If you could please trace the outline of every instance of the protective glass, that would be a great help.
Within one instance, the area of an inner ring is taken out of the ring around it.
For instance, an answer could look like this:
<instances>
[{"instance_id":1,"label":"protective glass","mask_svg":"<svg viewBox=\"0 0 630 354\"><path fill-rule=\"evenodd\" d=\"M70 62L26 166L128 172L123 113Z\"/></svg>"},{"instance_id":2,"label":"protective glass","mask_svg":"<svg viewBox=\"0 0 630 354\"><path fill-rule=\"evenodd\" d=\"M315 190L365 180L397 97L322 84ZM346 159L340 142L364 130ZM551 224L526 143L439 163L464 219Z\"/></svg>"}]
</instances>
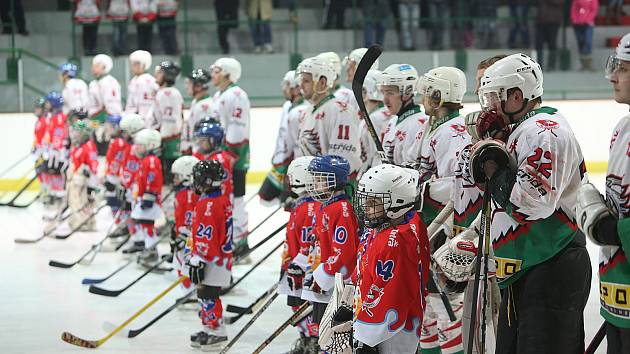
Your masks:
<instances>
[{"instance_id":1,"label":"protective glass","mask_svg":"<svg viewBox=\"0 0 630 354\"><path fill-rule=\"evenodd\" d=\"M481 106L483 110L488 110L492 109L498 104L500 105L501 101L499 95L496 91L490 91L480 90L479 95L479 101Z\"/></svg>"}]
</instances>

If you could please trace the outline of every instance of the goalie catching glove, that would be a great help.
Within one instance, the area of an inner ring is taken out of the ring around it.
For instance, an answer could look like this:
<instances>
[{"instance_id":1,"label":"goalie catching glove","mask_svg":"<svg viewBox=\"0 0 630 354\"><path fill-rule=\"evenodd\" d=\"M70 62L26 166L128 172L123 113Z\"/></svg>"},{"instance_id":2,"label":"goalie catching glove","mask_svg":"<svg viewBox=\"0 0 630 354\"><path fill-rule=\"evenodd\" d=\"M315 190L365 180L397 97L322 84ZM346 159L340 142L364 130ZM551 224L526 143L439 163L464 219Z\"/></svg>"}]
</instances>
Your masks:
<instances>
[{"instance_id":1,"label":"goalie catching glove","mask_svg":"<svg viewBox=\"0 0 630 354\"><path fill-rule=\"evenodd\" d=\"M433 257L436 263L440 268L447 279L445 290L449 293L463 291L467 283L472 277L474 263L477 253L477 247L479 236L474 229L468 228L444 244L434 253Z\"/></svg>"}]
</instances>

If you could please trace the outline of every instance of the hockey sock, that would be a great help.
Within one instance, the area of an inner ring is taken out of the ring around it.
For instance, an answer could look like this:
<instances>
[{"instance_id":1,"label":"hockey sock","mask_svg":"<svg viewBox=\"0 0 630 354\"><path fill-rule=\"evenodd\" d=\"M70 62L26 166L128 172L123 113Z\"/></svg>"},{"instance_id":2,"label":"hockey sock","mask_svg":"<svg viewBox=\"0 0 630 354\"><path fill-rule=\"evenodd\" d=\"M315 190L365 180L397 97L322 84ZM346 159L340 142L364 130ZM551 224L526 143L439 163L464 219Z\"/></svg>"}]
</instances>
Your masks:
<instances>
[{"instance_id":1,"label":"hockey sock","mask_svg":"<svg viewBox=\"0 0 630 354\"><path fill-rule=\"evenodd\" d=\"M209 331L209 333L219 336L223 336L228 335L223 321L223 310L222 303L220 298L215 299L199 299L201 309L199 313L202 323Z\"/></svg>"},{"instance_id":2,"label":"hockey sock","mask_svg":"<svg viewBox=\"0 0 630 354\"><path fill-rule=\"evenodd\" d=\"M154 247L158 241L158 239L155 233L155 230L153 222L146 221L142 221L137 224L137 229L142 233L145 244L145 249L150 249Z\"/></svg>"}]
</instances>

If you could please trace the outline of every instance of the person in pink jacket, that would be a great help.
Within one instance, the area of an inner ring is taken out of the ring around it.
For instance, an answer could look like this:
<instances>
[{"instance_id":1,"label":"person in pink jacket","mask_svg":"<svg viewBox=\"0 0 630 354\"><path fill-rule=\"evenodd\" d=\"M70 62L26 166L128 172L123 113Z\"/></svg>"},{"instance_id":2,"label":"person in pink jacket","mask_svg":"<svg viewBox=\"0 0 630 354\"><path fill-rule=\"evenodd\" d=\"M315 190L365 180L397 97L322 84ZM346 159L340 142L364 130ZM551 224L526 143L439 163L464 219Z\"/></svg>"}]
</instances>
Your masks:
<instances>
[{"instance_id":1,"label":"person in pink jacket","mask_svg":"<svg viewBox=\"0 0 630 354\"><path fill-rule=\"evenodd\" d=\"M595 21L595 17L597 16L599 4L598 0L573 0L572 2L570 15L576 38L580 57L581 71L593 71L591 54L592 50L593 32Z\"/></svg>"}]
</instances>

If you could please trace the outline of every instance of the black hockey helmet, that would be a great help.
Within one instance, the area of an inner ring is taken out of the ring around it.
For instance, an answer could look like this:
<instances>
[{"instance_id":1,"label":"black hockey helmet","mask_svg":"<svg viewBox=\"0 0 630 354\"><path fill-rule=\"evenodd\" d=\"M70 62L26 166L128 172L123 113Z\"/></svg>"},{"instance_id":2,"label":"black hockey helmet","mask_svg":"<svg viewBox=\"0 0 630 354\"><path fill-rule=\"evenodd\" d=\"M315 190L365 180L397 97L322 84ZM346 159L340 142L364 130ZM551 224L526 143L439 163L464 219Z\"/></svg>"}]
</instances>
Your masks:
<instances>
[{"instance_id":1,"label":"black hockey helmet","mask_svg":"<svg viewBox=\"0 0 630 354\"><path fill-rule=\"evenodd\" d=\"M197 194L201 194L220 190L222 182L226 177L225 171L221 163L215 160L201 160L193 168L193 186Z\"/></svg>"},{"instance_id":2,"label":"black hockey helmet","mask_svg":"<svg viewBox=\"0 0 630 354\"><path fill-rule=\"evenodd\" d=\"M199 130L203 125L208 124L216 124L220 125L220 121L216 118L213 116L207 116L196 122L194 126L194 130L195 132Z\"/></svg>"},{"instance_id":3,"label":"black hockey helmet","mask_svg":"<svg viewBox=\"0 0 630 354\"><path fill-rule=\"evenodd\" d=\"M43 97L38 97L34 102L34 108L39 108L43 109L46 101L47 100Z\"/></svg>"},{"instance_id":4,"label":"black hockey helmet","mask_svg":"<svg viewBox=\"0 0 630 354\"><path fill-rule=\"evenodd\" d=\"M181 71L180 67L172 61L168 60L164 60L158 65L158 69L163 72L164 76L164 81L172 86L174 84L177 77Z\"/></svg>"},{"instance_id":5,"label":"black hockey helmet","mask_svg":"<svg viewBox=\"0 0 630 354\"><path fill-rule=\"evenodd\" d=\"M208 89L208 84L210 81L210 73L207 71L203 69L195 69L187 76L191 81L193 85L201 85L203 89Z\"/></svg>"}]
</instances>

